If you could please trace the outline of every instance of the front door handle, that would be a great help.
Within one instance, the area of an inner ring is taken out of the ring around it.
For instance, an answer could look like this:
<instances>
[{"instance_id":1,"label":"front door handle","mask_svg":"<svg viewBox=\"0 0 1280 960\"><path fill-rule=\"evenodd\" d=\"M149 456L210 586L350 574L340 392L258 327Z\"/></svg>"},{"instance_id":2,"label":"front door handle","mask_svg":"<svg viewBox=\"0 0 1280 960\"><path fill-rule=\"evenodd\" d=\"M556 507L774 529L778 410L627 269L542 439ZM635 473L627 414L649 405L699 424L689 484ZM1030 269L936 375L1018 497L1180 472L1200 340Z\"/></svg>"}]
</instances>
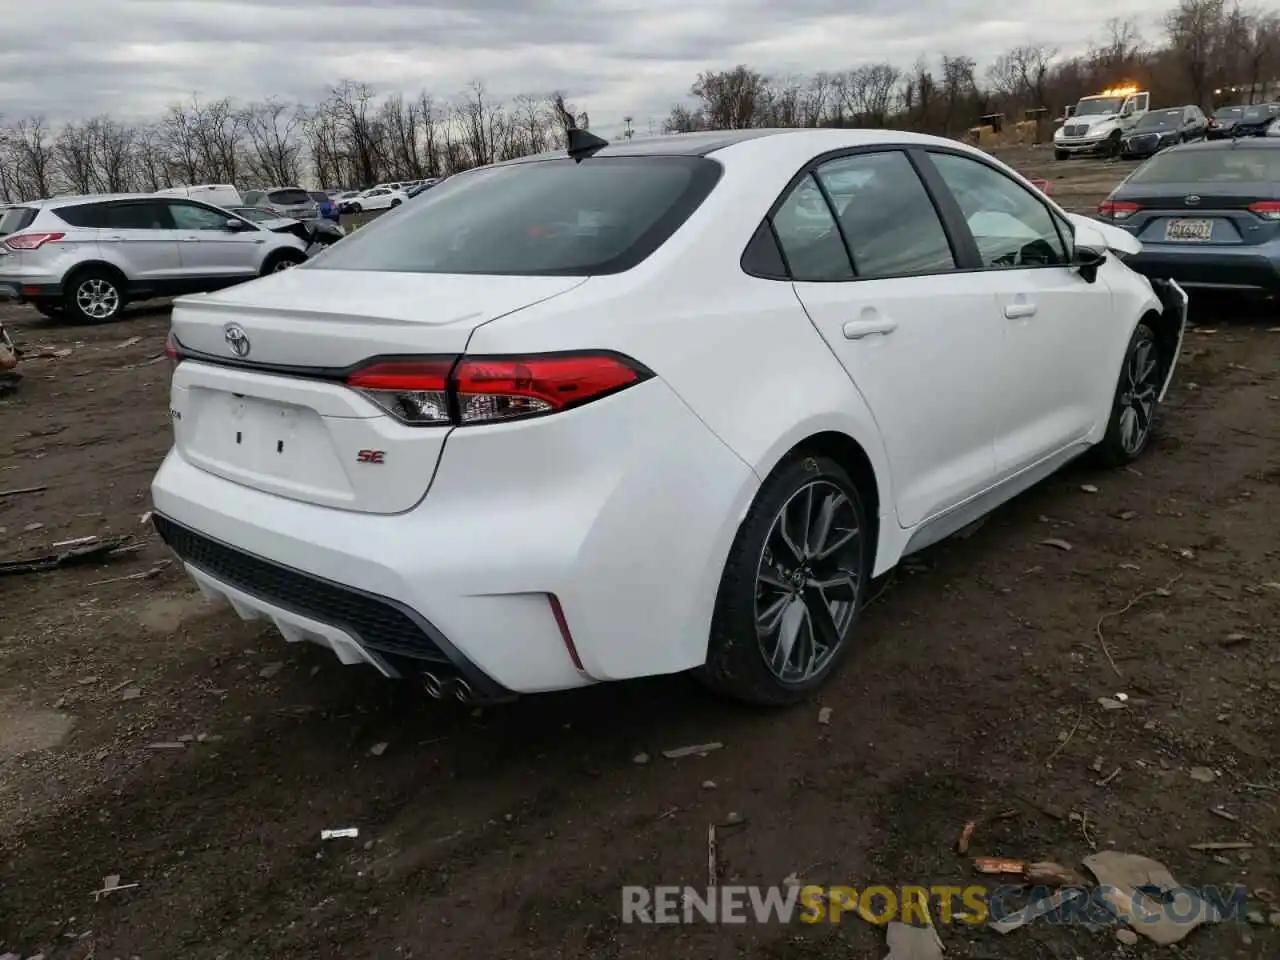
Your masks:
<instances>
[{"instance_id":1,"label":"front door handle","mask_svg":"<svg viewBox=\"0 0 1280 960\"><path fill-rule=\"evenodd\" d=\"M852 321L845 323L843 327L843 336L849 340L857 340L876 335L886 336L897 330L898 322L885 318L880 319Z\"/></svg>"},{"instance_id":2,"label":"front door handle","mask_svg":"<svg viewBox=\"0 0 1280 960\"><path fill-rule=\"evenodd\" d=\"M1008 319L1012 320L1033 317L1037 312L1037 305L1033 303L1016 303L1005 306L1004 311L1004 316Z\"/></svg>"}]
</instances>

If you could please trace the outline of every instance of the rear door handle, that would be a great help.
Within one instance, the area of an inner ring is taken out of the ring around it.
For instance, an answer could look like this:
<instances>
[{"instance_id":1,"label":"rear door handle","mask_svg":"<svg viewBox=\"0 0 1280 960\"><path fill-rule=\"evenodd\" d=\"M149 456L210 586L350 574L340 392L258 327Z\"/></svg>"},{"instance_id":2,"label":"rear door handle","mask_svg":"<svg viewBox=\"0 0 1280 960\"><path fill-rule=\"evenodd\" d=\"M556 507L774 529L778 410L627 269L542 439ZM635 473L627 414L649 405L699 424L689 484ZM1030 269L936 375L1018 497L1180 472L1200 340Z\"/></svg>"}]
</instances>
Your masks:
<instances>
[{"instance_id":1,"label":"rear door handle","mask_svg":"<svg viewBox=\"0 0 1280 960\"><path fill-rule=\"evenodd\" d=\"M1033 317L1037 312L1037 305L1033 303L1016 303L1005 306L1004 311L1004 316L1008 319L1012 320Z\"/></svg>"},{"instance_id":2,"label":"rear door handle","mask_svg":"<svg viewBox=\"0 0 1280 960\"><path fill-rule=\"evenodd\" d=\"M884 318L880 319L852 321L843 324L843 336L849 340L857 340L876 335L886 336L897 330L898 322Z\"/></svg>"}]
</instances>

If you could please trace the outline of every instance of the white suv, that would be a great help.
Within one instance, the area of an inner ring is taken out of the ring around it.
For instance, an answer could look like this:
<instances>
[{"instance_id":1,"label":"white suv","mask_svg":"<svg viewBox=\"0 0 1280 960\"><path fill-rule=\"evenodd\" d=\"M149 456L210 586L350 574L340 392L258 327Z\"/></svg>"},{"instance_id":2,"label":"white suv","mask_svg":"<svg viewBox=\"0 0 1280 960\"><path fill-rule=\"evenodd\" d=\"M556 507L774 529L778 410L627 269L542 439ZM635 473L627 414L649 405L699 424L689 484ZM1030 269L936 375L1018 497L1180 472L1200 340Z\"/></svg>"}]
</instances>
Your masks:
<instances>
[{"instance_id":1,"label":"white suv","mask_svg":"<svg viewBox=\"0 0 1280 960\"><path fill-rule=\"evenodd\" d=\"M29 303L46 316L85 322L99 322L113 319L128 301L218 289L301 263L306 259L304 242L291 234L278 234L218 207L178 198L132 194L60 198L12 206L0 216L0 290L8 288L17 300Z\"/></svg>"}]
</instances>

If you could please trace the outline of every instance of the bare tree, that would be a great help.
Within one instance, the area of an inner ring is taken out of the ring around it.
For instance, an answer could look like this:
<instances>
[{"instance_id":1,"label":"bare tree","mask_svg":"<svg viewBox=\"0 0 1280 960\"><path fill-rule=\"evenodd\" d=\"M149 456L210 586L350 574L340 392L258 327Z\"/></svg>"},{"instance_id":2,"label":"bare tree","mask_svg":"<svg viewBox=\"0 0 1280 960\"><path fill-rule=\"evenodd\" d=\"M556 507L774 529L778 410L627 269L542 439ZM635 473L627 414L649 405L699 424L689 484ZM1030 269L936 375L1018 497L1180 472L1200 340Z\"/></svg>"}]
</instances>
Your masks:
<instances>
[{"instance_id":1,"label":"bare tree","mask_svg":"<svg viewBox=\"0 0 1280 960\"><path fill-rule=\"evenodd\" d=\"M718 129L741 129L757 126L762 107L767 98L766 81L763 75L744 65L738 65L730 70L718 72L708 71L699 74L691 89L691 94L701 102L701 107L711 127Z\"/></svg>"}]
</instances>

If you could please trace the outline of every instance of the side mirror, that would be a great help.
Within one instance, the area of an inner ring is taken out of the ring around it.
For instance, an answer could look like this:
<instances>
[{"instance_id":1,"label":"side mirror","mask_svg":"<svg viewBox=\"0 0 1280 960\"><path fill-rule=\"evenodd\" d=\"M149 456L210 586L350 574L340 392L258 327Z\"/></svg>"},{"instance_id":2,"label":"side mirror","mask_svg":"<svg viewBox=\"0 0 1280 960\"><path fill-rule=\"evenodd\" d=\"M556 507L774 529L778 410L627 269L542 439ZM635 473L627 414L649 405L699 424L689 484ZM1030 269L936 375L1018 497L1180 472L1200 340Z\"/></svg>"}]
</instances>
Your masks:
<instances>
[{"instance_id":1,"label":"side mirror","mask_svg":"<svg viewBox=\"0 0 1280 960\"><path fill-rule=\"evenodd\" d=\"M225 223L225 228L232 232L240 232L249 229L250 225L245 221L235 218L229 218Z\"/></svg>"},{"instance_id":2,"label":"side mirror","mask_svg":"<svg viewBox=\"0 0 1280 960\"><path fill-rule=\"evenodd\" d=\"M1076 222L1074 232L1074 240L1073 263L1084 280L1091 284L1096 282L1099 268L1104 264L1107 258L1108 243L1102 233L1087 224Z\"/></svg>"}]
</instances>

